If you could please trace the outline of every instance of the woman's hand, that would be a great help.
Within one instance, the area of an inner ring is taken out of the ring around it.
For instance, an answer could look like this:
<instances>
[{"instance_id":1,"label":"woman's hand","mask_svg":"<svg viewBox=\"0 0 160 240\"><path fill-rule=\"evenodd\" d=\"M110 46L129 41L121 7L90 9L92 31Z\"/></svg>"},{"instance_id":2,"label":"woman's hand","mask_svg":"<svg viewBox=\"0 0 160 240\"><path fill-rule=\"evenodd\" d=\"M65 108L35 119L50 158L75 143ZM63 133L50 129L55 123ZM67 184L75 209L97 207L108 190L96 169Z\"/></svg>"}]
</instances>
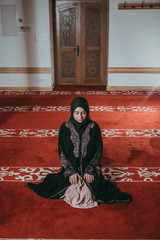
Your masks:
<instances>
[{"instance_id":1,"label":"woman's hand","mask_svg":"<svg viewBox=\"0 0 160 240\"><path fill-rule=\"evenodd\" d=\"M79 177L80 179L80 175L77 173L72 175L69 177L69 182L72 184L77 184L78 182Z\"/></svg>"},{"instance_id":2,"label":"woman's hand","mask_svg":"<svg viewBox=\"0 0 160 240\"><path fill-rule=\"evenodd\" d=\"M92 183L90 182L94 181L94 175L86 174L84 174L84 178L88 183Z\"/></svg>"}]
</instances>

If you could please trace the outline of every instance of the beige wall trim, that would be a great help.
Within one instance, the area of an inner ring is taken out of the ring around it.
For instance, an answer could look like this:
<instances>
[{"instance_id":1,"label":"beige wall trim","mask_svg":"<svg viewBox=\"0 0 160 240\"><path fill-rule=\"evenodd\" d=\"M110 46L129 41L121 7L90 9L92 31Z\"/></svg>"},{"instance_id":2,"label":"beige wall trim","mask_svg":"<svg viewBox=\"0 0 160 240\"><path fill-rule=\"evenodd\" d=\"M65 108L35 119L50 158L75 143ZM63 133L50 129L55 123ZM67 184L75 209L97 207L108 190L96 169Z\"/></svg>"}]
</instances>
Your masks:
<instances>
[{"instance_id":1,"label":"beige wall trim","mask_svg":"<svg viewBox=\"0 0 160 240\"><path fill-rule=\"evenodd\" d=\"M51 68L49 67L0 67L0 73L3 74L41 74L39 73L50 74L51 72Z\"/></svg>"},{"instance_id":2,"label":"beige wall trim","mask_svg":"<svg viewBox=\"0 0 160 240\"><path fill-rule=\"evenodd\" d=\"M150 86L106 86L106 91L135 91L133 90L138 91L160 91L160 87Z\"/></svg>"},{"instance_id":3,"label":"beige wall trim","mask_svg":"<svg viewBox=\"0 0 160 240\"><path fill-rule=\"evenodd\" d=\"M0 87L0 91L52 91L54 86L53 87L51 86L49 87Z\"/></svg>"},{"instance_id":4,"label":"beige wall trim","mask_svg":"<svg viewBox=\"0 0 160 240\"><path fill-rule=\"evenodd\" d=\"M134 67L109 67L109 73L116 74L160 74L160 67L152 67L146 68L148 67L136 67L138 68Z\"/></svg>"},{"instance_id":5,"label":"beige wall trim","mask_svg":"<svg viewBox=\"0 0 160 240\"><path fill-rule=\"evenodd\" d=\"M51 72L51 68L49 67L0 67L0 74L41 74L39 73L50 74ZM128 74L132 73L132 74L136 73L140 74L159 74L160 72L160 67L140 68L142 67L137 68L133 67L128 68L124 67L109 67L109 68L108 72L114 74L120 74L124 73Z\"/></svg>"}]
</instances>

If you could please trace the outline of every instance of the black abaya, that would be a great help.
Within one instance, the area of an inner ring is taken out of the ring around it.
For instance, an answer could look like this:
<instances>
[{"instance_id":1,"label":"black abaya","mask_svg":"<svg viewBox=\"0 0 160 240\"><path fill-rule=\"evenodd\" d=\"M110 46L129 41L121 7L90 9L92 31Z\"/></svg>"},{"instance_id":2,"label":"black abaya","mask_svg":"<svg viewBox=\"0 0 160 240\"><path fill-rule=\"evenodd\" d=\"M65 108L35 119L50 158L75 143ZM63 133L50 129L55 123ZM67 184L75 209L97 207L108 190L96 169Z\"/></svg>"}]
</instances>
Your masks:
<instances>
[{"instance_id":1,"label":"black abaya","mask_svg":"<svg viewBox=\"0 0 160 240\"><path fill-rule=\"evenodd\" d=\"M53 174L49 174L44 180L44 181L38 184L29 183L25 185L39 195L46 198L61 198L64 194L67 188L71 185L69 181L69 177L77 172L81 176L90 190L92 195L92 199L100 203L128 202L132 201L132 196L126 193L120 192L118 188L113 184L103 177L101 170L101 160L103 149L103 145L101 133L99 126L96 122L90 120L89 115L89 107L86 98L78 97L73 100L71 104L71 116L70 120L63 123L60 128L59 133L58 143L59 157L61 162L62 168L60 173ZM87 115L86 119L81 123L77 122L72 115L77 107L82 107L86 111ZM84 178L84 174L94 175L94 180L89 184Z\"/></svg>"},{"instance_id":2,"label":"black abaya","mask_svg":"<svg viewBox=\"0 0 160 240\"><path fill-rule=\"evenodd\" d=\"M93 199L94 200L100 203L124 202L128 202L131 200L131 196L126 193L121 193L117 187L113 184L104 178L101 172L101 158L102 154L103 146L100 128L96 122L90 121L81 137L80 137L71 121L70 120L63 123L60 128L59 135L58 145L59 149L59 155L62 167L61 171L60 173L50 174L45 178L43 182L38 184L28 183L27 186L39 195L43 197L50 198L59 198L63 196L66 189L70 186L69 177L77 172L82 177L91 191ZM86 182L83 177L85 173L87 173L94 176L94 180L91 184Z\"/></svg>"}]
</instances>

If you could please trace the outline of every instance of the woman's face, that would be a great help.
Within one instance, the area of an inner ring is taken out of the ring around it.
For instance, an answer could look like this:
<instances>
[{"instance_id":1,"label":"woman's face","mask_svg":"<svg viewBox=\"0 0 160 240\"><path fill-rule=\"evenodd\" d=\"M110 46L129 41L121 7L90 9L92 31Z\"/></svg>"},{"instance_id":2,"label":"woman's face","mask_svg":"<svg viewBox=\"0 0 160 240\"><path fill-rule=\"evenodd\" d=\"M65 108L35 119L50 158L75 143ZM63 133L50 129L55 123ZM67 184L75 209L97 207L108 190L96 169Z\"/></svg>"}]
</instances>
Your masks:
<instances>
[{"instance_id":1,"label":"woman's face","mask_svg":"<svg viewBox=\"0 0 160 240\"><path fill-rule=\"evenodd\" d=\"M74 112L73 115L74 118L77 122L82 123L87 117L87 113L83 108L79 107L77 107Z\"/></svg>"}]
</instances>

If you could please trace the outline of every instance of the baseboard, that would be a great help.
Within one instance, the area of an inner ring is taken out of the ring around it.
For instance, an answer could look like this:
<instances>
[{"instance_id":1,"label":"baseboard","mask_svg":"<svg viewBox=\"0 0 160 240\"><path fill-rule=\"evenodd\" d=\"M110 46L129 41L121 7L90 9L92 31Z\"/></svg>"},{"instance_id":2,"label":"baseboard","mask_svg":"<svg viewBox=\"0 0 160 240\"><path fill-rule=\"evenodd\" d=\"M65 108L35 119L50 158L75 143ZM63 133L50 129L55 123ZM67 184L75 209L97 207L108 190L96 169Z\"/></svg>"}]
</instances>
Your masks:
<instances>
[{"instance_id":1,"label":"baseboard","mask_svg":"<svg viewBox=\"0 0 160 240\"><path fill-rule=\"evenodd\" d=\"M135 91L133 90L140 91L160 91L160 86L156 87L157 86L106 86L106 91Z\"/></svg>"},{"instance_id":2,"label":"baseboard","mask_svg":"<svg viewBox=\"0 0 160 240\"><path fill-rule=\"evenodd\" d=\"M52 86L48 87L0 87L0 91L52 91L54 87L55 86Z\"/></svg>"}]
</instances>

